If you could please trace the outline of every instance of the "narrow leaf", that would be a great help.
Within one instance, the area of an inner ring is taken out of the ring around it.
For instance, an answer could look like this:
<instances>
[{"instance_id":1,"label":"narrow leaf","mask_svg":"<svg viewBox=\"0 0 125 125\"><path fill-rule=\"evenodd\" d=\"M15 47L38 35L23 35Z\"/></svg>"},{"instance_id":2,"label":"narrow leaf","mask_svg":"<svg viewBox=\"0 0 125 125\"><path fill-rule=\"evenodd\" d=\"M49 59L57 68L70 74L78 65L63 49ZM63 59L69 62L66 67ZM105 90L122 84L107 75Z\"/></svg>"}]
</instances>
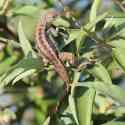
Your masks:
<instances>
[{"instance_id":1,"label":"narrow leaf","mask_svg":"<svg viewBox=\"0 0 125 125\"><path fill-rule=\"evenodd\" d=\"M104 19L105 19L108 14L108 12L103 13L102 15L100 15L97 17L96 18L94 21L87 23L84 27L86 30L91 31L89 30L93 29L93 26L94 28L96 24L100 21Z\"/></svg>"},{"instance_id":2,"label":"narrow leaf","mask_svg":"<svg viewBox=\"0 0 125 125\"><path fill-rule=\"evenodd\" d=\"M93 103L95 96L95 90L92 88L88 89L84 87L79 87L78 89L76 88L75 98L76 106L77 115L79 123L79 125L91 125L91 122L92 118L91 120L92 115Z\"/></svg>"},{"instance_id":3,"label":"narrow leaf","mask_svg":"<svg viewBox=\"0 0 125 125\"><path fill-rule=\"evenodd\" d=\"M23 75L26 76L24 75L29 75L25 73L23 72L26 72L30 70L32 71L33 70L41 70L42 66L42 64L40 60L36 58L27 57L27 58L22 59L19 63L15 65L4 74L0 77L0 86L2 87L8 84L17 77L19 78L14 81L18 80L20 78L18 77L17 76L22 73L24 73ZM28 73L30 74L29 71Z\"/></svg>"},{"instance_id":4,"label":"narrow leaf","mask_svg":"<svg viewBox=\"0 0 125 125\"><path fill-rule=\"evenodd\" d=\"M18 81L22 79L31 75L37 71L35 69L31 69L27 71L20 74L13 80L12 84L14 84Z\"/></svg>"},{"instance_id":5,"label":"narrow leaf","mask_svg":"<svg viewBox=\"0 0 125 125\"><path fill-rule=\"evenodd\" d=\"M101 0L94 0L90 13L90 22L92 22L96 20L97 11L100 5Z\"/></svg>"},{"instance_id":6,"label":"narrow leaf","mask_svg":"<svg viewBox=\"0 0 125 125\"><path fill-rule=\"evenodd\" d=\"M49 125L50 123L49 124L50 120L50 117L48 117L43 124L44 125Z\"/></svg>"},{"instance_id":7,"label":"narrow leaf","mask_svg":"<svg viewBox=\"0 0 125 125\"><path fill-rule=\"evenodd\" d=\"M33 52L32 47L30 43L26 37L23 30L21 21L20 20L18 27L18 33L21 46L23 51L26 57L31 51L32 53L33 54L34 54L34 50Z\"/></svg>"},{"instance_id":8,"label":"narrow leaf","mask_svg":"<svg viewBox=\"0 0 125 125\"><path fill-rule=\"evenodd\" d=\"M13 72L12 72L5 77L6 78L2 80L0 86L1 87L5 86L11 81L18 75L24 71L24 69L22 68L16 68L18 69L14 69Z\"/></svg>"},{"instance_id":9,"label":"narrow leaf","mask_svg":"<svg viewBox=\"0 0 125 125\"><path fill-rule=\"evenodd\" d=\"M75 104L74 98L71 96L69 96L69 106L73 116L77 124L79 123L77 117L76 109Z\"/></svg>"}]
</instances>

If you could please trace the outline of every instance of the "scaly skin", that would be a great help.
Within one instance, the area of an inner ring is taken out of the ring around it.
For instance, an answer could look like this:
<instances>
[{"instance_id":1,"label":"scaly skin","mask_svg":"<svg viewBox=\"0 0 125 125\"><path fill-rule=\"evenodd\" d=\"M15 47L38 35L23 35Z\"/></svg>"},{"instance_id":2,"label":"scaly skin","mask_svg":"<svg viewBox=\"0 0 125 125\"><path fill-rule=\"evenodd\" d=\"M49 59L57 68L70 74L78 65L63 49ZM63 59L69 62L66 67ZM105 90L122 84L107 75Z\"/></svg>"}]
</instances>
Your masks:
<instances>
[{"instance_id":1,"label":"scaly skin","mask_svg":"<svg viewBox=\"0 0 125 125\"><path fill-rule=\"evenodd\" d=\"M69 82L70 82L68 73L61 59L60 60L60 55L59 57L60 53L57 50L53 42L48 39L46 34L46 30L48 26L49 25L51 24L54 18L58 16L58 13L55 11L50 11L43 16L42 17L40 22L37 26L36 31L36 39L37 45L42 55L53 65L55 70L63 81L66 83L67 89L69 86Z\"/></svg>"}]
</instances>

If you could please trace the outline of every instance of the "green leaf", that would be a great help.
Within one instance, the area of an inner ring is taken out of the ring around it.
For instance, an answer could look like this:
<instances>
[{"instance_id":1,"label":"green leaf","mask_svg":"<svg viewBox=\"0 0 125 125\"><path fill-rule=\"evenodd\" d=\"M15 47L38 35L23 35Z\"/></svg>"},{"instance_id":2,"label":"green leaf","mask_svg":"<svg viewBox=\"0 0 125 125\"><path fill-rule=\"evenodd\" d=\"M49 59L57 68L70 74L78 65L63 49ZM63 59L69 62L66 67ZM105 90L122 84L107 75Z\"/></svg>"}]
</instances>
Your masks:
<instances>
[{"instance_id":1,"label":"green leaf","mask_svg":"<svg viewBox=\"0 0 125 125\"><path fill-rule=\"evenodd\" d=\"M67 43L68 45L71 41L76 40L76 44L77 50L79 50L81 46L80 46L82 41L83 43L87 35L86 32L85 33L82 29L76 30L78 29L71 29L69 32L69 37L67 41Z\"/></svg>"},{"instance_id":2,"label":"green leaf","mask_svg":"<svg viewBox=\"0 0 125 125\"><path fill-rule=\"evenodd\" d=\"M1 85L0 83L1 88L2 87L5 86L10 82L18 75L24 71L24 69L22 68L19 68L15 69L11 72L6 74L6 78L4 74L4 79L0 80Z\"/></svg>"},{"instance_id":3,"label":"green leaf","mask_svg":"<svg viewBox=\"0 0 125 125\"><path fill-rule=\"evenodd\" d=\"M18 18L16 19L18 19L22 22L23 30L25 34L25 36L29 39L27 40L35 41L34 33L35 33L36 24L37 24L39 19L37 18L40 17L39 13L38 13L33 16L37 16L36 17L22 16L18 16Z\"/></svg>"},{"instance_id":4,"label":"green leaf","mask_svg":"<svg viewBox=\"0 0 125 125\"><path fill-rule=\"evenodd\" d=\"M31 75L36 72L36 69L31 69L29 70L24 72L20 74L13 80L12 84L14 84L18 81L22 79Z\"/></svg>"},{"instance_id":5,"label":"green leaf","mask_svg":"<svg viewBox=\"0 0 125 125\"><path fill-rule=\"evenodd\" d=\"M107 39L111 40L109 39L113 39L117 37L117 36L124 37L125 35L125 28L124 30L125 24L125 18L113 17L115 18L106 18L106 23L104 27L105 28L110 28L111 29L112 28L114 30L111 30L111 35L109 34L110 32L108 34L107 32L107 37L110 37Z\"/></svg>"},{"instance_id":6,"label":"green leaf","mask_svg":"<svg viewBox=\"0 0 125 125\"><path fill-rule=\"evenodd\" d=\"M106 84L107 85L113 84L112 83L112 81L108 72L105 67L101 64L100 63L96 63L94 67L92 69L88 70L89 72L99 80L100 80Z\"/></svg>"},{"instance_id":7,"label":"green leaf","mask_svg":"<svg viewBox=\"0 0 125 125\"><path fill-rule=\"evenodd\" d=\"M68 28L70 27L70 23L62 18L58 17L53 21L53 23L54 25L58 27L58 26L62 26Z\"/></svg>"},{"instance_id":8,"label":"green leaf","mask_svg":"<svg viewBox=\"0 0 125 125\"><path fill-rule=\"evenodd\" d=\"M71 95L74 96L75 87L77 82L78 82L80 78L80 74L82 73L75 71L74 74L74 76L71 89Z\"/></svg>"},{"instance_id":9,"label":"green leaf","mask_svg":"<svg viewBox=\"0 0 125 125\"><path fill-rule=\"evenodd\" d=\"M94 0L94 3L93 1L92 7L90 13L90 22L92 22L96 20L97 12L98 9L100 5L101 0Z\"/></svg>"},{"instance_id":10,"label":"green leaf","mask_svg":"<svg viewBox=\"0 0 125 125\"><path fill-rule=\"evenodd\" d=\"M125 49L125 40L124 39L120 39L118 40L114 40L108 43L108 44L113 45L111 46L118 48L116 47L123 48Z\"/></svg>"},{"instance_id":11,"label":"green leaf","mask_svg":"<svg viewBox=\"0 0 125 125\"><path fill-rule=\"evenodd\" d=\"M122 122L118 121L110 121L112 122L108 122L104 124L101 125L125 125L125 122L120 121Z\"/></svg>"},{"instance_id":12,"label":"green leaf","mask_svg":"<svg viewBox=\"0 0 125 125\"><path fill-rule=\"evenodd\" d=\"M8 71L8 70L12 65L13 64L17 61L18 57L18 56L13 53L13 56L7 58L2 62L0 64L0 75L1 75L7 71Z\"/></svg>"},{"instance_id":13,"label":"green leaf","mask_svg":"<svg viewBox=\"0 0 125 125\"><path fill-rule=\"evenodd\" d=\"M35 52L34 52L30 43L26 37L23 30L21 21L20 20L18 27L18 33L21 46L26 57L29 53L33 52L32 53L35 57Z\"/></svg>"},{"instance_id":14,"label":"green leaf","mask_svg":"<svg viewBox=\"0 0 125 125\"><path fill-rule=\"evenodd\" d=\"M86 36L87 36L86 32L82 31L79 33L79 35L76 40L76 41L77 52L78 54L81 47L81 42L83 44L85 41Z\"/></svg>"},{"instance_id":15,"label":"green leaf","mask_svg":"<svg viewBox=\"0 0 125 125\"><path fill-rule=\"evenodd\" d=\"M77 124L79 123L77 117L76 109L75 104L75 103L74 99L72 95L70 95L69 98L69 103L70 111L71 111L74 118Z\"/></svg>"},{"instance_id":16,"label":"green leaf","mask_svg":"<svg viewBox=\"0 0 125 125\"><path fill-rule=\"evenodd\" d=\"M113 112L114 113L116 117L122 117L125 113L125 107L124 106L120 106L116 108L115 108Z\"/></svg>"},{"instance_id":17,"label":"green leaf","mask_svg":"<svg viewBox=\"0 0 125 125\"><path fill-rule=\"evenodd\" d=\"M112 15L108 15L110 16L105 18L106 21L105 28L108 27L115 26L116 27L121 25L125 23L125 14L123 13L122 13L124 16L120 18L120 15L117 15L117 17ZM124 27L123 26L123 28L124 28Z\"/></svg>"},{"instance_id":18,"label":"green leaf","mask_svg":"<svg viewBox=\"0 0 125 125\"><path fill-rule=\"evenodd\" d=\"M109 10L109 12L110 16L108 17L110 17L115 20L117 20L117 18L121 20L123 19L124 21L125 13L121 12L123 11L118 11L114 9L113 9ZM124 1L125 0L123 0L123 1ZM112 17L113 17L114 18L112 18Z\"/></svg>"},{"instance_id":19,"label":"green leaf","mask_svg":"<svg viewBox=\"0 0 125 125\"><path fill-rule=\"evenodd\" d=\"M125 71L125 49L123 48L117 47L112 49L114 57L124 71Z\"/></svg>"},{"instance_id":20,"label":"green leaf","mask_svg":"<svg viewBox=\"0 0 125 125\"><path fill-rule=\"evenodd\" d=\"M71 42L72 41L78 38L80 33L80 29L72 29L70 30L69 31L69 37L67 41Z\"/></svg>"},{"instance_id":21,"label":"green leaf","mask_svg":"<svg viewBox=\"0 0 125 125\"><path fill-rule=\"evenodd\" d=\"M93 102L95 97L95 90L92 88L88 89L84 87L78 87L80 88L76 88L75 97L76 108L78 120L79 121L79 125L91 125L92 115Z\"/></svg>"},{"instance_id":22,"label":"green leaf","mask_svg":"<svg viewBox=\"0 0 125 125\"><path fill-rule=\"evenodd\" d=\"M94 26L95 28L96 24L102 20L104 20L108 14L108 12L106 12L102 14L98 16L97 16L95 20L86 24L84 27L86 30L91 31L93 28Z\"/></svg>"},{"instance_id":23,"label":"green leaf","mask_svg":"<svg viewBox=\"0 0 125 125\"><path fill-rule=\"evenodd\" d=\"M12 12L14 15L20 15L31 16L37 12L38 11L37 7L29 5L25 5L27 6L24 6L20 8L13 9Z\"/></svg>"},{"instance_id":24,"label":"green leaf","mask_svg":"<svg viewBox=\"0 0 125 125\"><path fill-rule=\"evenodd\" d=\"M107 69L110 74L110 75L112 79L116 79L124 75L124 71L123 70L116 60L113 58L112 62L108 65Z\"/></svg>"},{"instance_id":25,"label":"green leaf","mask_svg":"<svg viewBox=\"0 0 125 125\"><path fill-rule=\"evenodd\" d=\"M5 56L5 53L2 51L0 51L0 62L2 62Z\"/></svg>"},{"instance_id":26,"label":"green leaf","mask_svg":"<svg viewBox=\"0 0 125 125\"><path fill-rule=\"evenodd\" d=\"M29 74L26 74L29 73L31 75L28 71L39 70L41 70L42 66L42 64L40 60L36 58L28 57L23 59L19 62L19 63L15 65L11 68L4 74L0 77L0 86L2 87L9 84L10 82L16 78L17 79L13 82L15 83L15 81L19 80L21 77L22 79L24 75L24 77ZM21 74L21 73L23 73L22 77ZM26 71L27 73L25 73ZM20 78L19 76L20 74Z\"/></svg>"},{"instance_id":27,"label":"green leaf","mask_svg":"<svg viewBox=\"0 0 125 125\"><path fill-rule=\"evenodd\" d=\"M118 86L111 84L113 85L108 85L108 86L104 83L100 81L91 81L89 82L85 82L78 85L80 86L84 86L93 87L94 89L102 94L110 97L116 101L122 104L125 104L125 90L121 88Z\"/></svg>"},{"instance_id":28,"label":"green leaf","mask_svg":"<svg viewBox=\"0 0 125 125\"><path fill-rule=\"evenodd\" d=\"M0 0L0 11L3 6L4 2L4 1L5 0Z\"/></svg>"},{"instance_id":29,"label":"green leaf","mask_svg":"<svg viewBox=\"0 0 125 125\"><path fill-rule=\"evenodd\" d=\"M50 123L50 117L48 117L43 124L44 125L49 125Z\"/></svg>"}]
</instances>

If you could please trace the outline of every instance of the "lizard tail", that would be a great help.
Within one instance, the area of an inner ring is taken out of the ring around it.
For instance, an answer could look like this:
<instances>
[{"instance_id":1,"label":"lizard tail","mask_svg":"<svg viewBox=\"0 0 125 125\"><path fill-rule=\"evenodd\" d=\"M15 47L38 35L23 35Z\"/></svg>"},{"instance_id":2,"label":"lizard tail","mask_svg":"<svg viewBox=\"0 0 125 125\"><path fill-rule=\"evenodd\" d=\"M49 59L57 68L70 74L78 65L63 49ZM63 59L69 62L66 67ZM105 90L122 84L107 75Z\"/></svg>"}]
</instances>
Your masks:
<instances>
[{"instance_id":1,"label":"lizard tail","mask_svg":"<svg viewBox=\"0 0 125 125\"><path fill-rule=\"evenodd\" d=\"M68 73L66 69L62 63L60 62L62 61L58 61L58 62L54 64L54 68L55 70L63 81L66 83L66 87L69 88L69 85L70 81Z\"/></svg>"}]
</instances>

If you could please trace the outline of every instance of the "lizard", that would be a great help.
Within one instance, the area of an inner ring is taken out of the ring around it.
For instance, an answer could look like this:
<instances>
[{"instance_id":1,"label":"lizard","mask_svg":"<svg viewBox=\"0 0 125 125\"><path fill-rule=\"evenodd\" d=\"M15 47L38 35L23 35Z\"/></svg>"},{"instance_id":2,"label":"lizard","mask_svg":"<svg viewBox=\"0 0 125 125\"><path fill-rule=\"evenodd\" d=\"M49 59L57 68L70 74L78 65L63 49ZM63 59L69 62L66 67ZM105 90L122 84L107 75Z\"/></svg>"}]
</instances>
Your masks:
<instances>
[{"instance_id":1,"label":"lizard","mask_svg":"<svg viewBox=\"0 0 125 125\"><path fill-rule=\"evenodd\" d=\"M50 11L49 11L42 16L41 15L41 19L36 28L36 42L40 52L41 56L48 60L54 67L54 69L60 77L64 82L65 83L67 92L68 92L70 84L71 84L70 78L66 68L63 62L66 61L68 61L70 64L77 65L78 70L81 69L85 68L94 64L95 62L94 60L94 62L90 60L84 59L84 62L82 59L82 63L77 60L73 54L69 52L59 52L58 49L53 41L50 40L47 35L47 29L51 26L52 22L56 17L60 15L57 11L53 10L52 10Z\"/></svg>"},{"instance_id":2,"label":"lizard","mask_svg":"<svg viewBox=\"0 0 125 125\"><path fill-rule=\"evenodd\" d=\"M36 42L41 54L46 58L44 59L47 59L54 67L54 69L60 77L64 82L66 86L67 91L69 88L70 80L69 75L65 66L64 65L63 61L66 60L71 61L69 62L73 62L74 58L73 54L71 53L66 52L62 53L60 53L57 49L57 48L53 42L49 39L48 39L46 31L47 29L51 24L54 19L58 16L59 16L59 13L54 10L51 10L44 14L46 15L41 16L41 19L36 28L36 34L35 32L36 38Z\"/></svg>"}]
</instances>

